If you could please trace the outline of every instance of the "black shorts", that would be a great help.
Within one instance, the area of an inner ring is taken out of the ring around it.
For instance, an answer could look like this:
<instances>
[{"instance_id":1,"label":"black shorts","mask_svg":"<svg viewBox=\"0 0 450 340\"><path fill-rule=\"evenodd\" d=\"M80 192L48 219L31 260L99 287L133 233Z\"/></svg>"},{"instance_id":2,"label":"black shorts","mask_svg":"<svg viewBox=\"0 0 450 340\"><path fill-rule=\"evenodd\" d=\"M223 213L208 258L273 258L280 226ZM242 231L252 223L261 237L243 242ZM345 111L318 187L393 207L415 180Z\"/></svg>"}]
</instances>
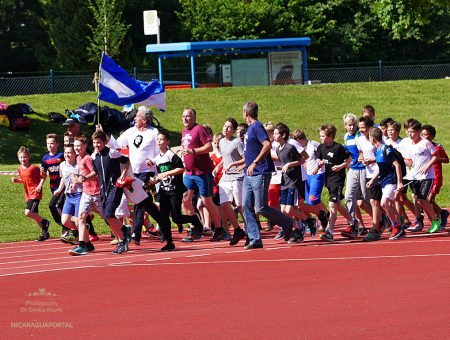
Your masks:
<instances>
[{"instance_id":1,"label":"black shorts","mask_svg":"<svg viewBox=\"0 0 450 340\"><path fill-rule=\"evenodd\" d=\"M106 195L106 197L102 197L102 207L104 216L104 220L106 221L110 218L114 218L115 216L115 212L117 208L120 204L123 193L123 189L112 186L110 190Z\"/></svg>"},{"instance_id":2,"label":"black shorts","mask_svg":"<svg viewBox=\"0 0 450 340\"><path fill-rule=\"evenodd\" d=\"M30 212L38 213L39 211L38 207L39 207L40 200L35 199L31 199L27 202L26 207L26 209L32 211Z\"/></svg>"},{"instance_id":3,"label":"black shorts","mask_svg":"<svg viewBox=\"0 0 450 340\"><path fill-rule=\"evenodd\" d=\"M382 190L381 186L378 181L379 180L375 180L372 185L369 189L370 199L373 200L377 201L381 201L382 195ZM371 180L370 178L366 178L366 183L370 181Z\"/></svg>"},{"instance_id":4,"label":"black shorts","mask_svg":"<svg viewBox=\"0 0 450 340\"><path fill-rule=\"evenodd\" d=\"M339 202L344 198L343 191L343 186L330 186L332 187L327 187L327 189L329 193L329 202L333 202L334 203Z\"/></svg>"},{"instance_id":5,"label":"black shorts","mask_svg":"<svg viewBox=\"0 0 450 340\"><path fill-rule=\"evenodd\" d=\"M433 184L434 179L426 179L422 180L414 180L410 183L410 187L412 191L418 198L423 200L427 200Z\"/></svg>"},{"instance_id":6,"label":"black shorts","mask_svg":"<svg viewBox=\"0 0 450 340\"><path fill-rule=\"evenodd\" d=\"M213 193L212 198L213 201L216 206L220 206L220 194L218 193Z\"/></svg>"}]
</instances>

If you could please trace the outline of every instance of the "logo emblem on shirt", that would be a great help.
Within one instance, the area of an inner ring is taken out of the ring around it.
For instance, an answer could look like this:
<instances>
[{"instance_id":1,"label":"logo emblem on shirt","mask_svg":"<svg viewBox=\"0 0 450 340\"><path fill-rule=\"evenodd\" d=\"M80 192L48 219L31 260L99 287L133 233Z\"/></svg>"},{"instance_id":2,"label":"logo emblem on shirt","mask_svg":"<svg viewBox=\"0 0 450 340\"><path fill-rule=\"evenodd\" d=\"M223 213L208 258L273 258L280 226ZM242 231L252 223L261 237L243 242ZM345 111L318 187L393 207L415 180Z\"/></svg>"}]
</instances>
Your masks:
<instances>
[{"instance_id":1,"label":"logo emblem on shirt","mask_svg":"<svg viewBox=\"0 0 450 340\"><path fill-rule=\"evenodd\" d=\"M133 143L136 148L139 148L143 141L143 136L141 135L137 135L134 140Z\"/></svg>"}]
</instances>

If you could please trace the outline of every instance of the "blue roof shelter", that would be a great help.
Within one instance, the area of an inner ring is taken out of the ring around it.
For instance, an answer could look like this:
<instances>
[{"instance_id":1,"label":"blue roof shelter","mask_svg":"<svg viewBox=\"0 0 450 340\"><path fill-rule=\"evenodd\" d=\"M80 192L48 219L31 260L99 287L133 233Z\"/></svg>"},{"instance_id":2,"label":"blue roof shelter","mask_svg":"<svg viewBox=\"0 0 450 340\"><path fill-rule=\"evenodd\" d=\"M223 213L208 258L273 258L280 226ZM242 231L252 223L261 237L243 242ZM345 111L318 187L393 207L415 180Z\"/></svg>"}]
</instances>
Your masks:
<instances>
[{"instance_id":1,"label":"blue roof shelter","mask_svg":"<svg viewBox=\"0 0 450 340\"><path fill-rule=\"evenodd\" d=\"M306 46L311 45L311 39L307 37L301 38L290 38L268 39L246 40L213 41L195 42L186 42L159 44L148 44L146 47L146 53L158 53L158 58L159 80L163 84L162 60L165 58L190 56L191 65L191 76L192 88L196 88L195 63L195 57L202 55L246 54L257 54L263 52L302 51L302 68L304 83L308 81L307 64L307 59Z\"/></svg>"}]
</instances>

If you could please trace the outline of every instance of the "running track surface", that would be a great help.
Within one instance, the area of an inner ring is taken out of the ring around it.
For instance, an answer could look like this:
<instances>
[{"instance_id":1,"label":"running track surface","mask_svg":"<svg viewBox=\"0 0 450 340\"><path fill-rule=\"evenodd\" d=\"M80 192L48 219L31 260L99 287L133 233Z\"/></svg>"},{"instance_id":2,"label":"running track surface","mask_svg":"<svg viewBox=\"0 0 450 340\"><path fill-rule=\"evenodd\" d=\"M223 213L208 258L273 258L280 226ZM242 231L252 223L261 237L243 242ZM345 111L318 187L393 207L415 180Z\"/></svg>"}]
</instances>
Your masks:
<instances>
[{"instance_id":1,"label":"running track surface","mask_svg":"<svg viewBox=\"0 0 450 340\"><path fill-rule=\"evenodd\" d=\"M208 236L190 245L178 242L183 235L174 233L177 251L161 254L159 241L144 238L140 246L131 245L128 254L112 255L108 235L95 243L96 252L85 256L73 257L66 254L70 247L54 239L40 243L28 242L0 244L0 279L2 302L0 318L1 339L44 338L95 338L230 339L352 338L375 339L445 339L450 337L450 298L447 290L450 286L450 238L446 230L430 236L420 232L398 241L389 241L387 232L381 241L366 244L360 239L349 241L337 236L344 223L339 219L334 243L325 243L308 236L304 243L295 245L273 240L274 232L263 232L264 249L245 251L242 240L238 246L230 247L227 242L211 243Z\"/></svg>"}]
</instances>

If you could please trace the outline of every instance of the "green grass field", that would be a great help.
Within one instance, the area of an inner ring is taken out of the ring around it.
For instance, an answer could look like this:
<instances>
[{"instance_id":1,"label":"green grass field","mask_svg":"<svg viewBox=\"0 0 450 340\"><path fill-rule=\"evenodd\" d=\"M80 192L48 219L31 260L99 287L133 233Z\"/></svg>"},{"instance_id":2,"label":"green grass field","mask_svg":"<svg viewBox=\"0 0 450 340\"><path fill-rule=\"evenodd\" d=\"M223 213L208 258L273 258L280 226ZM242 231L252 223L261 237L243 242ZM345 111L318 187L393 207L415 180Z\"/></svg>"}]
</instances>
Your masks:
<instances>
[{"instance_id":1,"label":"green grass field","mask_svg":"<svg viewBox=\"0 0 450 340\"><path fill-rule=\"evenodd\" d=\"M173 145L178 145L182 128L181 114L184 107L194 107L198 114L198 123L209 123L215 132L220 131L224 121L231 116L242 122L242 105L249 100L255 100L260 106L260 121L284 122L293 130L299 128L305 130L309 138L318 140L317 127L323 123L334 123L339 131L337 141L342 143L343 128L342 117L347 111L359 115L363 106L369 104L376 108L378 122L388 116L402 123L407 119L412 117L424 123L431 124L437 128L437 140L450 150L450 80L428 80L426 81L410 81L301 86L245 87L167 91L167 112L157 113L163 127L171 132ZM31 150L33 163L39 163L42 154L46 152L45 145L45 135L53 131L62 135L64 131L62 126L48 122L47 113L53 111L64 113L64 109L74 109L89 101L96 102L96 94L92 92L70 94L36 95L0 98L8 104L23 102L29 103L37 113L30 116L33 125L29 132L13 132L5 127L0 127L0 170L14 170L18 167L16 152L20 145L27 145ZM10 183L10 176L0 176L0 189L3 194L0 199L0 217L1 225L0 242L35 239L38 233L38 228L34 223L23 216L24 203L22 186ZM47 218L51 218L47 206L50 194L47 186L40 208L41 214ZM450 206L450 190L446 184L437 200L444 206ZM444 176L447 180L450 176L450 166L444 164ZM103 232L107 232L107 227L96 219L98 228ZM55 237L60 232L53 222L51 232ZM84 133L92 133L92 127L83 127Z\"/></svg>"}]
</instances>

